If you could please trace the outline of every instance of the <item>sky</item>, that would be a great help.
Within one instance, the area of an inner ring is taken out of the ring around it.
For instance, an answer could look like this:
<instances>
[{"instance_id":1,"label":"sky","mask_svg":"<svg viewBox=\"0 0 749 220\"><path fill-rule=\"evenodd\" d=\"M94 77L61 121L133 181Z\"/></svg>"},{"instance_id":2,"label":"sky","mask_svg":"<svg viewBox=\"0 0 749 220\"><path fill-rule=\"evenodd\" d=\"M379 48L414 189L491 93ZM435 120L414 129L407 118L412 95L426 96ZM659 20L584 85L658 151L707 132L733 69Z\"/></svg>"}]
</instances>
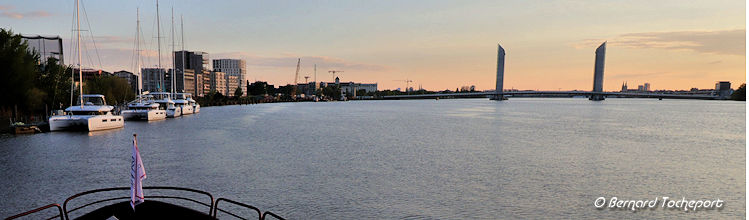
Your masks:
<instances>
[{"instance_id":1,"label":"sky","mask_svg":"<svg viewBox=\"0 0 749 220\"><path fill-rule=\"evenodd\" d=\"M378 83L379 90L406 88L406 80L412 80L409 86L431 90L454 90L458 87L474 85L480 90L494 89L496 77L497 43L506 50L504 88L508 89L563 90L592 90L594 51L597 46L607 40L604 91L618 91L625 80L631 88L647 82L655 89L714 88L715 81L731 81L733 89L746 81L746 2L742 0L723 1L641 0L568 0L440 1L436 0L386 1L237 1L161 0L160 5L162 44L162 65L169 68L171 48L208 52L211 58L246 59L249 79L283 85L294 82L297 58L301 58L300 83L309 75L309 81L333 81L331 70L344 71L337 74L344 82ZM136 28L136 10L140 10L143 66L155 66L157 62L156 1L82 1L84 15L81 19L85 45L83 65L108 71L135 70L134 51ZM42 0L38 1L0 1L0 27L25 35L59 36L63 38L67 63L76 63L71 47L75 1ZM176 38L172 45L171 28L171 9L175 12ZM184 45L180 31L180 15L184 21Z\"/></svg>"}]
</instances>

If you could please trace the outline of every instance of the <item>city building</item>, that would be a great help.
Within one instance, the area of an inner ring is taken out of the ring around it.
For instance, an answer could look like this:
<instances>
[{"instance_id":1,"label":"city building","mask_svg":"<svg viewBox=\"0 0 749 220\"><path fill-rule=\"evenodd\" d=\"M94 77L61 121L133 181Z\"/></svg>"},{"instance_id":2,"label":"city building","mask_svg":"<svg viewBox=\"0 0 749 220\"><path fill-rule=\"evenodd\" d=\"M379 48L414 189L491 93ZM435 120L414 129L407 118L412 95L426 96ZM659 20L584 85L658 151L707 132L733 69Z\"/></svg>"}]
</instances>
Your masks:
<instances>
[{"instance_id":1,"label":"city building","mask_svg":"<svg viewBox=\"0 0 749 220\"><path fill-rule=\"evenodd\" d=\"M209 86L208 90L206 91L220 93L226 96L227 95L226 91L227 87L225 73L217 71L210 71L210 77L206 78L206 80L205 80Z\"/></svg>"},{"instance_id":2,"label":"city building","mask_svg":"<svg viewBox=\"0 0 749 220\"><path fill-rule=\"evenodd\" d=\"M234 91L235 93L236 89L240 87L239 81L239 77L235 75L232 75L224 73L225 75L225 82L226 86L224 95L229 96L234 96ZM247 92L243 92L244 95Z\"/></svg>"},{"instance_id":3,"label":"city building","mask_svg":"<svg viewBox=\"0 0 749 220\"><path fill-rule=\"evenodd\" d=\"M243 94L247 94L247 90L246 86L247 76L246 64L245 60L239 59L214 59L213 62L213 70L225 73L228 76L236 76L237 85L241 87ZM231 90L232 95L234 90ZM229 80L229 78L226 79Z\"/></svg>"},{"instance_id":4,"label":"city building","mask_svg":"<svg viewBox=\"0 0 749 220\"><path fill-rule=\"evenodd\" d=\"M651 91L650 84L651 83L644 83L643 85L644 91Z\"/></svg>"},{"instance_id":5,"label":"city building","mask_svg":"<svg viewBox=\"0 0 749 220\"><path fill-rule=\"evenodd\" d=\"M130 73L132 72L121 70L123 71L114 72L113 74L118 77L127 80L128 84L130 85L131 89L134 93L135 94L139 94L138 81L138 77L136 74Z\"/></svg>"},{"instance_id":6,"label":"city building","mask_svg":"<svg viewBox=\"0 0 749 220\"><path fill-rule=\"evenodd\" d=\"M174 60L176 71L176 80L177 78L176 90L180 92L185 92L193 94L196 96L203 96L204 87L203 80L207 74L210 74L206 66L208 65L209 61L208 53L197 51L176 51L174 54Z\"/></svg>"},{"instance_id":7,"label":"city building","mask_svg":"<svg viewBox=\"0 0 749 220\"><path fill-rule=\"evenodd\" d=\"M155 92L164 91L170 91L171 89L169 86L169 90L166 90L164 85L161 84L161 80L163 77L166 81L166 71L162 68L142 68L141 70L143 91Z\"/></svg>"},{"instance_id":8,"label":"city building","mask_svg":"<svg viewBox=\"0 0 749 220\"><path fill-rule=\"evenodd\" d=\"M207 95L211 91L210 87L211 77L211 72L210 70L206 70L204 69L202 74L197 74L198 78L201 78L196 82L198 83L198 87L196 89L197 95L195 96L202 96Z\"/></svg>"},{"instance_id":9,"label":"city building","mask_svg":"<svg viewBox=\"0 0 749 220\"><path fill-rule=\"evenodd\" d=\"M731 88L731 83L728 81L720 81L715 83L715 95L716 95L722 98L728 98L731 94L732 93Z\"/></svg>"},{"instance_id":10,"label":"city building","mask_svg":"<svg viewBox=\"0 0 749 220\"><path fill-rule=\"evenodd\" d=\"M335 82L320 82L320 88L325 87L329 85L336 85L340 87L342 95L342 97L357 97L357 91L364 89L366 93L373 92L377 91L377 83L367 83L345 82L340 82L339 77L336 77ZM362 93L358 95L363 95Z\"/></svg>"}]
</instances>

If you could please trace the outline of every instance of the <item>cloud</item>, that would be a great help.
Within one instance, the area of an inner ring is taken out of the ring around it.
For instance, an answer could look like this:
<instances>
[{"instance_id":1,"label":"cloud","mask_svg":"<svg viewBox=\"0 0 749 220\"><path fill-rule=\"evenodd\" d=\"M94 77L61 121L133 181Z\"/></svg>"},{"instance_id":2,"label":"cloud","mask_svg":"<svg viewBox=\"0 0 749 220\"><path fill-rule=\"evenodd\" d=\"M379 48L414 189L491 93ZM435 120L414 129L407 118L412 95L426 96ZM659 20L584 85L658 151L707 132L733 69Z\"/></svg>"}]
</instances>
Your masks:
<instances>
[{"instance_id":1,"label":"cloud","mask_svg":"<svg viewBox=\"0 0 749 220\"><path fill-rule=\"evenodd\" d=\"M36 11L26 12L24 13L12 11L15 7L14 6L4 5L0 5L0 17L6 17L16 19L21 19L25 17L34 18L43 17L47 17L52 15L51 13L44 11Z\"/></svg>"},{"instance_id":2,"label":"cloud","mask_svg":"<svg viewBox=\"0 0 749 220\"><path fill-rule=\"evenodd\" d=\"M390 69L389 67L381 65L359 63L348 61L343 59L325 56L302 56L289 53L284 53L279 56L260 56L243 52L230 52L226 53L218 53L210 55L212 59L229 58L236 58L245 59L248 66L271 67L294 67L300 57L303 64L316 64L321 71L325 71L329 68L339 69L344 71L349 70L381 71L386 71Z\"/></svg>"},{"instance_id":3,"label":"cloud","mask_svg":"<svg viewBox=\"0 0 749 220\"><path fill-rule=\"evenodd\" d=\"M746 39L746 29L737 29L735 30L701 31L650 32L622 34L608 40L608 46L641 49L659 49L692 51L700 53L734 55L745 55ZM587 39L573 45L577 49L588 48L593 48L606 39Z\"/></svg>"}]
</instances>

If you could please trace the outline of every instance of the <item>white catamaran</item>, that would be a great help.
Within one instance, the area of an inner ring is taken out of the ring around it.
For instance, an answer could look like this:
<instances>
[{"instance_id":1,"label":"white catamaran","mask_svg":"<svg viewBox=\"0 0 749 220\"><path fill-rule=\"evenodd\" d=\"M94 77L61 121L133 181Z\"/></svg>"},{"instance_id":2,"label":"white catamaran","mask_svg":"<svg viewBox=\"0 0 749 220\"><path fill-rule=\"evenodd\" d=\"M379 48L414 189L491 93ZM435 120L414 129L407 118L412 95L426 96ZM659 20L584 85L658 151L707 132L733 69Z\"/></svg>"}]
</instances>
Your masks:
<instances>
[{"instance_id":1,"label":"white catamaran","mask_svg":"<svg viewBox=\"0 0 749 220\"><path fill-rule=\"evenodd\" d=\"M81 47L80 43L81 39L79 13L79 2L76 1L76 27L77 38L79 85L79 105L71 106L65 109L65 115L50 116L49 121L50 131L71 130L76 130L93 131L120 128L124 127L124 122L123 117L112 113L114 107L107 105L103 95L95 94L83 94L83 81L81 59ZM75 84L75 78L71 76L71 95Z\"/></svg>"},{"instance_id":2,"label":"white catamaran","mask_svg":"<svg viewBox=\"0 0 749 220\"><path fill-rule=\"evenodd\" d=\"M181 108L176 106L174 101L170 98L171 94L172 93L162 92L153 92L155 93L150 93L154 98L154 102L158 104L160 109L162 109L166 110L166 115L169 119L170 118L180 117L182 114Z\"/></svg>"},{"instance_id":3,"label":"white catamaran","mask_svg":"<svg viewBox=\"0 0 749 220\"><path fill-rule=\"evenodd\" d=\"M153 96L146 93L145 94L139 95L136 100L135 100L127 104L127 109L122 111L122 115L125 120L142 120L149 121L162 120L167 117L167 113L165 109L161 107L158 103L155 103Z\"/></svg>"},{"instance_id":4,"label":"white catamaran","mask_svg":"<svg viewBox=\"0 0 749 220\"><path fill-rule=\"evenodd\" d=\"M167 115L165 108L160 108L159 104L155 103L152 95L148 95L148 91L140 94L137 99L127 104L127 110L122 110L122 115L125 120L144 120L148 121L161 120L165 119ZM137 12L136 39L136 67L139 72L138 77L138 83L140 88L142 88L142 75L140 65L140 27L139 12Z\"/></svg>"},{"instance_id":5,"label":"white catamaran","mask_svg":"<svg viewBox=\"0 0 749 220\"><path fill-rule=\"evenodd\" d=\"M176 97L174 101L176 106L180 108L183 115L193 114L194 112L193 105L187 100L187 96L185 95L191 95L188 93L176 93L175 96Z\"/></svg>"}]
</instances>

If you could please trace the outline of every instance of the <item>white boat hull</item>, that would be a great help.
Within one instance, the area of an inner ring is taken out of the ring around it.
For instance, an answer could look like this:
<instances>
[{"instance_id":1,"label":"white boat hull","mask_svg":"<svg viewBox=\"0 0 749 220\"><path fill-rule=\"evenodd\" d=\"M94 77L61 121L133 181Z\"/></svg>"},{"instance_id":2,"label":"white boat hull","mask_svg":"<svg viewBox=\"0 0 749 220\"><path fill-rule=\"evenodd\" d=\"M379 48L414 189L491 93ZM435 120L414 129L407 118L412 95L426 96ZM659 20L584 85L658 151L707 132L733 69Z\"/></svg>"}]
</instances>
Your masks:
<instances>
[{"instance_id":1,"label":"white boat hull","mask_svg":"<svg viewBox=\"0 0 749 220\"><path fill-rule=\"evenodd\" d=\"M193 108L191 105L183 105L182 107L181 105L181 110L183 115L187 115L192 114L194 113Z\"/></svg>"},{"instance_id":2,"label":"white boat hull","mask_svg":"<svg viewBox=\"0 0 749 220\"><path fill-rule=\"evenodd\" d=\"M173 118L180 117L182 115L181 110L181 108L171 108L173 109L168 109L166 110L166 114L168 118Z\"/></svg>"},{"instance_id":3,"label":"white boat hull","mask_svg":"<svg viewBox=\"0 0 749 220\"><path fill-rule=\"evenodd\" d=\"M195 113L199 113L200 109L200 105L194 105L193 108L193 112Z\"/></svg>"},{"instance_id":4,"label":"white boat hull","mask_svg":"<svg viewBox=\"0 0 749 220\"><path fill-rule=\"evenodd\" d=\"M153 121L166 119L167 115L166 111L164 110L123 110L122 113L121 113L125 120L138 120Z\"/></svg>"},{"instance_id":5,"label":"white boat hull","mask_svg":"<svg viewBox=\"0 0 749 220\"><path fill-rule=\"evenodd\" d=\"M52 116L49 120L50 131L76 130L85 131L94 131L112 129L120 128L124 127L124 120L122 116L116 115L68 115L66 116Z\"/></svg>"}]
</instances>

